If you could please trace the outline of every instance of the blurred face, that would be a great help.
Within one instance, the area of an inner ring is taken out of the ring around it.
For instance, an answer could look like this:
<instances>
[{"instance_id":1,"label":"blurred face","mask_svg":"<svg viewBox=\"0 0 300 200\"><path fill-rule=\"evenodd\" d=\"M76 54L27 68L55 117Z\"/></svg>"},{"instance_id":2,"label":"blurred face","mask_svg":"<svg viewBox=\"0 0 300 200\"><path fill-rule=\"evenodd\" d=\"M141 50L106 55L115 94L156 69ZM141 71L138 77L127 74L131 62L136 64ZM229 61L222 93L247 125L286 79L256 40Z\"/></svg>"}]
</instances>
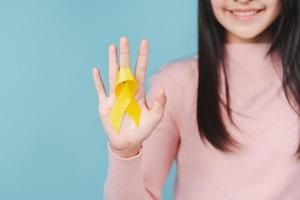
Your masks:
<instances>
[{"instance_id":1,"label":"blurred face","mask_svg":"<svg viewBox=\"0 0 300 200\"><path fill-rule=\"evenodd\" d=\"M213 12L218 22L225 28L227 35L227 42L237 42L241 43L248 42L271 42L271 37L270 33L267 29L276 19L279 16L281 8L280 0L211 0L211 4L213 9Z\"/></svg>"}]
</instances>

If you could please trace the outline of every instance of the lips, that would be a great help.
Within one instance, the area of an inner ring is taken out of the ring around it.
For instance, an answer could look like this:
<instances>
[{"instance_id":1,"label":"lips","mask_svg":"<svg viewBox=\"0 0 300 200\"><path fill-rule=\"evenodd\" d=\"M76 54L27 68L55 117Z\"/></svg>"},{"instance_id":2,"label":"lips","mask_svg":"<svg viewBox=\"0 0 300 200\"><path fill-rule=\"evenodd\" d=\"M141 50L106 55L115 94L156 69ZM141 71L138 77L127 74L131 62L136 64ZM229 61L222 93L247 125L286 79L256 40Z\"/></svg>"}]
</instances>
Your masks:
<instances>
[{"instance_id":1,"label":"lips","mask_svg":"<svg viewBox=\"0 0 300 200\"><path fill-rule=\"evenodd\" d=\"M245 8L243 9L228 9L228 10L233 12L234 11L239 12L243 12L256 11L260 11L264 9L260 8L262 9L256 8Z\"/></svg>"},{"instance_id":2,"label":"lips","mask_svg":"<svg viewBox=\"0 0 300 200\"><path fill-rule=\"evenodd\" d=\"M242 21L248 21L254 19L258 14L259 13L265 9L247 8L249 9L236 9L228 10L232 15L235 19Z\"/></svg>"}]
</instances>

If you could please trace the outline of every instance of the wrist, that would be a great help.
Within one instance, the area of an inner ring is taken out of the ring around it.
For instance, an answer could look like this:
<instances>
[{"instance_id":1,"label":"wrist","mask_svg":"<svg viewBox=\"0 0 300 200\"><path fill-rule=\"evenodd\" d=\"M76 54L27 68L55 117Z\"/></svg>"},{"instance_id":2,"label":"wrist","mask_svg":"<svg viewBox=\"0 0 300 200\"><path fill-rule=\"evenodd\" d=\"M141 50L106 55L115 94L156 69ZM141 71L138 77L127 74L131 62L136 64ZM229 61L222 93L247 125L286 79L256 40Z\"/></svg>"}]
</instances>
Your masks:
<instances>
[{"instance_id":1,"label":"wrist","mask_svg":"<svg viewBox=\"0 0 300 200\"><path fill-rule=\"evenodd\" d=\"M131 149L127 149L121 150L115 149L109 142L109 146L112 152L117 156L121 158L128 158L138 155L138 152L139 154L141 147L142 149L142 146L135 148Z\"/></svg>"}]
</instances>

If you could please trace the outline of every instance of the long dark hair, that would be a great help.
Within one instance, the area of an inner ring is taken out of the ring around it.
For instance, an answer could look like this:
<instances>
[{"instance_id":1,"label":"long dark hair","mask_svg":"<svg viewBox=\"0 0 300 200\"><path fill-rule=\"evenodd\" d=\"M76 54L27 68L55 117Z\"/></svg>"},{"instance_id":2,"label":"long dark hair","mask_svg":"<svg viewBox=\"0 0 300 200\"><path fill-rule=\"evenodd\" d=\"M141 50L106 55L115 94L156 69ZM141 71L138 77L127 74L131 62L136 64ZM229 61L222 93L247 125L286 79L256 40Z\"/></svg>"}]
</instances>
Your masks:
<instances>
[{"instance_id":1,"label":"long dark hair","mask_svg":"<svg viewBox=\"0 0 300 200\"><path fill-rule=\"evenodd\" d=\"M198 79L197 118L198 127L201 139L205 142L205 138L217 149L227 153L236 151L234 149L240 147L240 144L231 136L226 127L221 113L221 106L225 106L227 115L233 125L237 127L232 118L230 103L230 97L226 72L226 56L225 52L226 34L225 30L217 21L212 11L211 0L199 0L198 5ZM268 30L273 32L272 43L267 55L278 52L280 56L283 69L282 85L284 89L285 96L295 112L299 115L300 99L300 12L299 14L300 6L299 0L281 0L281 13ZM220 93L220 83L219 72L221 69L225 75L226 102L223 102ZM288 95L290 92L298 107L297 109L293 106ZM295 154L300 160L300 143Z\"/></svg>"}]
</instances>

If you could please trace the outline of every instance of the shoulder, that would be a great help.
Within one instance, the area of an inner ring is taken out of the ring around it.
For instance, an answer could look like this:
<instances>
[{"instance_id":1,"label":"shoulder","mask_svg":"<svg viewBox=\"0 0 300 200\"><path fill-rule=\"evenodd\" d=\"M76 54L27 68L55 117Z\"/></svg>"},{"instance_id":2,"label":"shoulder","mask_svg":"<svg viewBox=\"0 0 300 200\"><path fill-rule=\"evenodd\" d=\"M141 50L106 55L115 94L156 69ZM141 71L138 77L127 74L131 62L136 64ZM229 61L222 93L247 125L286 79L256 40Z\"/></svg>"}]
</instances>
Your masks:
<instances>
[{"instance_id":1,"label":"shoulder","mask_svg":"<svg viewBox=\"0 0 300 200\"><path fill-rule=\"evenodd\" d=\"M190 56L192 57L183 58L171 61L167 63L160 66L158 71L153 74L152 75L149 80L150 84L150 90L152 95L155 96L159 88L163 88L168 99L167 104L167 109L172 110L172 115L176 116L182 106L181 104L184 103L191 104L189 103L192 99L196 90L198 81L197 82L198 68L198 56ZM185 97L185 102L182 102L180 97Z\"/></svg>"},{"instance_id":2,"label":"shoulder","mask_svg":"<svg viewBox=\"0 0 300 200\"><path fill-rule=\"evenodd\" d=\"M195 74L197 74L198 64L198 59L197 55L193 55L188 57L176 59L177 60L172 60L167 63L163 64L159 67L158 71L153 74L150 78L150 83L152 83L154 79L155 80L167 85L174 87L176 86L172 83L183 83L183 84L190 80L194 78ZM176 84L178 88L178 86L180 85Z\"/></svg>"}]
</instances>

